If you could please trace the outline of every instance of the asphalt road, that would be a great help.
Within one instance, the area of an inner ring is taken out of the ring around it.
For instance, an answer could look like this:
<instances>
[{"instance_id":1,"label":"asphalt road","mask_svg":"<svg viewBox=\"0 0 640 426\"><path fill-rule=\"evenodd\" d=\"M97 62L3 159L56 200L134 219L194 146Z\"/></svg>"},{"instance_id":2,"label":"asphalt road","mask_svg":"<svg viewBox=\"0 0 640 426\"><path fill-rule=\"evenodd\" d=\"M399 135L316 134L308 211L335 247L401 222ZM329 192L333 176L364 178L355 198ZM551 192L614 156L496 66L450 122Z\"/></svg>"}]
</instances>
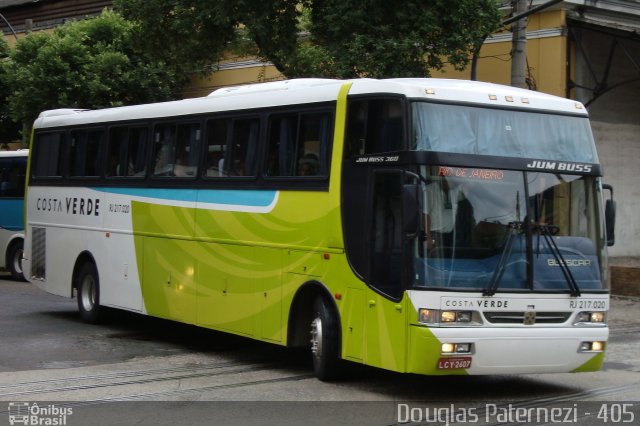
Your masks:
<instances>
[{"instance_id":1,"label":"asphalt road","mask_svg":"<svg viewBox=\"0 0 640 426\"><path fill-rule=\"evenodd\" d=\"M39 404L31 414L67 425L138 424L160 425L165 424L346 424L514 424L529 420L541 420L540 424L568 423L589 424L609 424L640 420L640 299L614 298L610 317L611 335L604 370L598 373L506 376L428 377L397 374L353 364L346 378L338 383L323 383L313 378L308 356L303 353L226 334L115 310L109 312L101 325L86 325L78 317L75 301L47 294L28 283L11 281L5 273L0 275L0 402L0 426L8 425L20 406L25 410ZM547 417L533 418L532 408L544 408ZM550 409L563 418L549 417Z\"/></svg>"}]
</instances>

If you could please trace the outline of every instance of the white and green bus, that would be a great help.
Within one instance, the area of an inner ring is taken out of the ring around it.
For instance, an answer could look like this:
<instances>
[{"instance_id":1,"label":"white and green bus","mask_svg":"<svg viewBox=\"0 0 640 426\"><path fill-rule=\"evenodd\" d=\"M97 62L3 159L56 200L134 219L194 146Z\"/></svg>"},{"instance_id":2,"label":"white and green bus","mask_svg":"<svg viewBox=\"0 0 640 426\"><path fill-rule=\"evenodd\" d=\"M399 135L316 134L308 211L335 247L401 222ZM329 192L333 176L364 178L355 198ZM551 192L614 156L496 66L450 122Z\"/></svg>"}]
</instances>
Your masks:
<instances>
[{"instance_id":1,"label":"white and green bus","mask_svg":"<svg viewBox=\"0 0 640 426\"><path fill-rule=\"evenodd\" d=\"M586 111L580 103L539 93L485 83L434 79L350 80L300 79L221 89L204 98L100 110L58 110L43 112L35 123L30 162L24 267L28 278L47 292L77 299L82 319L96 322L103 305L236 334L289 347L311 347L316 376L330 380L350 361L400 372L424 374L481 374L597 371L602 365L608 333L607 237L600 167Z\"/></svg>"}]
</instances>

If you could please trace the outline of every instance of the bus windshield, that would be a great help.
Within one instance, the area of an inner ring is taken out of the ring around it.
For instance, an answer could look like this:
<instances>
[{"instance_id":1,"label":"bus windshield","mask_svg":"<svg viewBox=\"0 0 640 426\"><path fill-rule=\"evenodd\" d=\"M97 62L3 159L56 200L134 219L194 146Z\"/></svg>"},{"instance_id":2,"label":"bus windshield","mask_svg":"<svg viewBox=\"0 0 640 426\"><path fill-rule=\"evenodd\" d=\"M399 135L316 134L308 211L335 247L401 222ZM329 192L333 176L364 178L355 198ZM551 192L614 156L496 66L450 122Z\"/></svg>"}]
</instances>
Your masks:
<instances>
[{"instance_id":1,"label":"bus windshield","mask_svg":"<svg viewBox=\"0 0 640 426\"><path fill-rule=\"evenodd\" d=\"M413 150L426 151L556 160L591 163L598 163L595 144L587 117L508 110L421 102L414 102L412 106L413 118Z\"/></svg>"},{"instance_id":2,"label":"bus windshield","mask_svg":"<svg viewBox=\"0 0 640 426\"><path fill-rule=\"evenodd\" d=\"M415 244L416 274L416 286L421 287L488 291L492 288L496 291L534 290L539 291L572 291L602 289L604 280L601 275L604 245L597 193L597 178L590 176L438 166L421 166L425 237Z\"/></svg>"}]
</instances>

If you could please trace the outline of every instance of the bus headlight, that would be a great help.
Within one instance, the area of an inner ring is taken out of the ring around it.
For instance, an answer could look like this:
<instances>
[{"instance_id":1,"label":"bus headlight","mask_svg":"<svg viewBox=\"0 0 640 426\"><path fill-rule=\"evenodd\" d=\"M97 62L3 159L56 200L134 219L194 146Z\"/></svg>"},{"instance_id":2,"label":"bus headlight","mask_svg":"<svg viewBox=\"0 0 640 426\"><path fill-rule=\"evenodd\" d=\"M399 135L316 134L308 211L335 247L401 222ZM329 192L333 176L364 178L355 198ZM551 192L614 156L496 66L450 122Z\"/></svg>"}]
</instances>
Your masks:
<instances>
[{"instance_id":1,"label":"bus headlight","mask_svg":"<svg viewBox=\"0 0 640 426\"><path fill-rule=\"evenodd\" d=\"M418 314L418 322L426 324L437 324L439 315L438 316L439 311L431 309L421 308Z\"/></svg>"},{"instance_id":2,"label":"bus headlight","mask_svg":"<svg viewBox=\"0 0 640 426\"><path fill-rule=\"evenodd\" d=\"M457 322L467 322L465 323L471 322L472 315L470 311L441 311L440 319L441 318L440 322L444 323Z\"/></svg>"},{"instance_id":3,"label":"bus headlight","mask_svg":"<svg viewBox=\"0 0 640 426\"><path fill-rule=\"evenodd\" d=\"M593 312L580 312L576 315L576 319L573 325L604 325L606 322L606 312L602 311L595 311Z\"/></svg>"},{"instance_id":4,"label":"bus headlight","mask_svg":"<svg viewBox=\"0 0 640 426\"><path fill-rule=\"evenodd\" d=\"M458 354L472 354L472 343L443 343L441 346L441 354L445 355Z\"/></svg>"},{"instance_id":5,"label":"bus headlight","mask_svg":"<svg viewBox=\"0 0 640 426\"><path fill-rule=\"evenodd\" d=\"M594 341L590 342L582 342L580 345L578 352L603 352L605 347L605 342L603 341Z\"/></svg>"},{"instance_id":6,"label":"bus headlight","mask_svg":"<svg viewBox=\"0 0 640 426\"><path fill-rule=\"evenodd\" d=\"M481 325L482 321L478 312L474 311L439 310L437 309L419 308L418 313L418 322L429 325L434 326L477 325Z\"/></svg>"}]
</instances>

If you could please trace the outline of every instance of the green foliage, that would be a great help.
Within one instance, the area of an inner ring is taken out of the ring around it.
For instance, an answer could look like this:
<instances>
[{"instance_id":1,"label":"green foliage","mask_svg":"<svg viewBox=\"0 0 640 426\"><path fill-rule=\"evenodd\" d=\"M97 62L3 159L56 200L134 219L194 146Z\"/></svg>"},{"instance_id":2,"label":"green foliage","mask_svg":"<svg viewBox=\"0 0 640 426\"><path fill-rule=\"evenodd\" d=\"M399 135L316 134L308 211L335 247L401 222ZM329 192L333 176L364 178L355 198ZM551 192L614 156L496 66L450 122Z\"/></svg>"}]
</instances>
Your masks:
<instances>
[{"instance_id":1,"label":"green foliage","mask_svg":"<svg viewBox=\"0 0 640 426\"><path fill-rule=\"evenodd\" d=\"M450 63L457 69L463 69L469 62L470 54L479 42L499 27L500 16L494 0L407 0L392 2L381 0L325 0L313 2L311 14L311 31L313 43L324 47L334 62L334 75L340 77L366 76L379 78L388 77L422 77L430 75L431 70L441 69L446 61Z\"/></svg>"},{"instance_id":2,"label":"green foliage","mask_svg":"<svg viewBox=\"0 0 640 426\"><path fill-rule=\"evenodd\" d=\"M43 110L62 107L83 108L100 108L164 100L175 98L174 93L184 82L172 68L167 67L165 63L141 52L134 47L134 25L114 12L105 11L97 18L69 23L59 27L52 33L33 33L20 40L11 54L11 63L8 81L13 93L9 101L11 112L16 121L30 122Z\"/></svg>"},{"instance_id":3,"label":"green foliage","mask_svg":"<svg viewBox=\"0 0 640 426\"><path fill-rule=\"evenodd\" d=\"M184 73L198 70L203 71L206 67L219 60L224 54L228 46L236 37L235 29L238 21L229 11L229 6L225 0L114 0L114 6L117 11L136 24L135 30L139 48L147 52L153 57L165 60L174 68Z\"/></svg>"},{"instance_id":4,"label":"green foliage","mask_svg":"<svg viewBox=\"0 0 640 426\"><path fill-rule=\"evenodd\" d=\"M165 55L171 61L195 68L218 61L227 49L242 48L246 54L256 53L273 64L288 77L314 76L343 77L367 76L374 77L428 76L432 70L441 68L448 61L458 70L468 65L471 54L482 40L499 27L500 17L496 0L402 0L391 2L387 0L158 0L116 0L115 4L125 15L139 23L140 38L157 55ZM254 41L256 47L250 47L246 40Z\"/></svg>"},{"instance_id":5,"label":"green foliage","mask_svg":"<svg viewBox=\"0 0 640 426\"><path fill-rule=\"evenodd\" d=\"M0 38L0 144L17 139L18 135L18 126L13 121L10 116L9 103L9 97L11 93L10 87L10 83L8 79L10 69L9 50L8 46L4 38Z\"/></svg>"}]
</instances>

